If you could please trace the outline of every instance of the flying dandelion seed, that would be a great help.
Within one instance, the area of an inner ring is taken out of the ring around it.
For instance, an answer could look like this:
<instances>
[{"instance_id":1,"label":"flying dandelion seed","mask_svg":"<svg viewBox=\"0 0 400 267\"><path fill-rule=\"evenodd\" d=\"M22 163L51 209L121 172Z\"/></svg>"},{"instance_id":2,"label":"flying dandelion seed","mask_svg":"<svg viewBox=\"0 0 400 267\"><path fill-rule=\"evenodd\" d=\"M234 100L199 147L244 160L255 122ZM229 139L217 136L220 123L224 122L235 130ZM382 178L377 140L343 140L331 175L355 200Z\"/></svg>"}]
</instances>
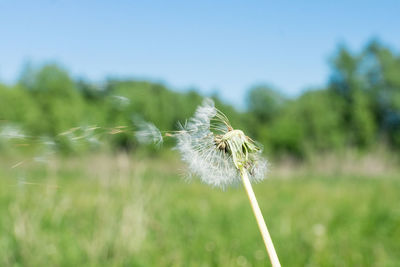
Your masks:
<instances>
[{"instance_id":1,"label":"flying dandelion seed","mask_svg":"<svg viewBox=\"0 0 400 267\"><path fill-rule=\"evenodd\" d=\"M48 137L43 136L39 138L40 141L42 145L44 145L47 149L52 150L54 150L56 146L56 144L52 139Z\"/></svg>"},{"instance_id":2,"label":"flying dandelion seed","mask_svg":"<svg viewBox=\"0 0 400 267\"><path fill-rule=\"evenodd\" d=\"M49 161L48 155L42 155L38 156L35 156L33 159L33 161L38 163L47 164Z\"/></svg>"},{"instance_id":3,"label":"flying dandelion seed","mask_svg":"<svg viewBox=\"0 0 400 267\"><path fill-rule=\"evenodd\" d=\"M76 127L72 128L66 131L59 134L58 135L62 136L66 135L70 135L74 133L76 131L80 129L80 127Z\"/></svg>"},{"instance_id":4,"label":"flying dandelion seed","mask_svg":"<svg viewBox=\"0 0 400 267\"><path fill-rule=\"evenodd\" d=\"M21 161L17 163L12 166L11 165L11 169L17 168L18 167L24 163L26 161Z\"/></svg>"},{"instance_id":5,"label":"flying dandelion seed","mask_svg":"<svg viewBox=\"0 0 400 267\"><path fill-rule=\"evenodd\" d=\"M101 144L100 140L96 137L94 136L90 136L92 137L87 138L87 142L93 147L96 147L101 145Z\"/></svg>"},{"instance_id":6,"label":"flying dandelion seed","mask_svg":"<svg viewBox=\"0 0 400 267\"><path fill-rule=\"evenodd\" d=\"M133 120L137 128L137 131L135 131L135 136L137 139L139 143L146 144L151 144L151 143L155 144L159 147L163 142L163 137L159 129L153 124L149 122L146 122L138 118L134 117Z\"/></svg>"},{"instance_id":7,"label":"flying dandelion seed","mask_svg":"<svg viewBox=\"0 0 400 267\"><path fill-rule=\"evenodd\" d=\"M50 137L44 136L40 136L37 140L37 142L41 145L39 150L37 151L37 155L36 155L32 158L33 162L37 163L46 164L49 162L51 156L55 154L57 149L57 144Z\"/></svg>"},{"instance_id":8,"label":"flying dandelion seed","mask_svg":"<svg viewBox=\"0 0 400 267\"><path fill-rule=\"evenodd\" d=\"M130 103L130 102L129 98L123 96L117 95L113 95L112 98L114 102L115 106L123 108L129 105Z\"/></svg>"},{"instance_id":9,"label":"flying dandelion seed","mask_svg":"<svg viewBox=\"0 0 400 267\"><path fill-rule=\"evenodd\" d=\"M0 132L0 138L7 140L14 139L23 139L28 137L23 133L21 129L15 126L9 125L3 126Z\"/></svg>"}]
</instances>

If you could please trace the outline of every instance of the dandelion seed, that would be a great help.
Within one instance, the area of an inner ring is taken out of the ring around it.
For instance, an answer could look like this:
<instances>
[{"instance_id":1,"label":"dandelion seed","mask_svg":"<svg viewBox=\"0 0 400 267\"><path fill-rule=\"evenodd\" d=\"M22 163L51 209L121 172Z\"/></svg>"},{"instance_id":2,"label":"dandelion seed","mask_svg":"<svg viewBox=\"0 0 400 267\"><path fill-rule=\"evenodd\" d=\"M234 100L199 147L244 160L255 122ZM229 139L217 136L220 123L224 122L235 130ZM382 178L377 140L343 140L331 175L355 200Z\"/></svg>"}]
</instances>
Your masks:
<instances>
[{"instance_id":1,"label":"dandelion seed","mask_svg":"<svg viewBox=\"0 0 400 267\"><path fill-rule=\"evenodd\" d=\"M66 135L70 135L76 131L80 129L80 127L75 127L73 128L72 128L66 131L59 134L58 135L62 136Z\"/></svg>"},{"instance_id":2,"label":"dandelion seed","mask_svg":"<svg viewBox=\"0 0 400 267\"><path fill-rule=\"evenodd\" d=\"M35 162L44 164L48 163L49 159L48 160L48 155L42 155L40 156L35 156L33 159Z\"/></svg>"},{"instance_id":3,"label":"dandelion seed","mask_svg":"<svg viewBox=\"0 0 400 267\"><path fill-rule=\"evenodd\" d=\"M113 95L112 98L114 100L114 104L118 107L125 107L129 105L130 103L130 102L129 98L123 96L117 95Z\"/></svg>"},{"instance_id":4,"label":"dandelion seed","mask_svg":"<svg viewBox=\"0 0 400 267\"><path fill-rule=\"evenodd\" d=\"M7 125L3 127L0 132L0 138L7 140L14 139L23 139L28 137L23 133L21 129L15 126L9 125Z\"/></svg>"},{"instance_id":5,"label":"dandelion seed","mask_svg":"<svg viewBox=\"0 0 400 267\"><path fill-rule=\"evenodd\" d=\"M46 184L40 183L28 182L23 180L19 180L18 183L19 186L27 185L40 186L44 186L52 188L54 188L58 189L60 187L57 185Z\"/></svg>"},{"instance_id":6,"label":"dandelion seed","mask_svg":"<svg viewBox=\"0 0 400 267\"><path fill-rule=\"evenodd\" d=\"M33 158L33 161L38 163L47 164L51 155L52 155L55 153L57 145L56 144L51 138L45 136L41 136L43 137L40 137L39 142L43 145L41 149L37 155Z\"/></svg>"},{"instance_id":7,"label":"dandelion seed","mask_svg":"<svg viewBox=\"0 0 400 267\"><path fill-rule=\"evenodd\" d=\"M82 135L80 136L76 136L70 138L72 139L70 140L75 141L86 138L86 136Z\"/></svg>"},{"instance_id":8,"label":"dandelion seed","mask_svg":"<svg viewBox=\"0 0 400 267\"><path fill-rule=\"evenodd\" d=\"M109 132L109 134L113 135L125 132L124 130L117 129L113 128L115 129L111 129Z\"/></svg>"},{"instance_id":9,"label":"dandelion seed","mask_svg":"<svg viewBox=\"0 0 400 267\"><path fill-rule=\"evenodd\" d=\"M15 164L11 167L13 169L18 167L24 163L26 161L21 161Z\"/></svg>"},{"instance_id":10,"label":"dandelion seed","mask_svg":"<svg viewBox=\"0 0 400 267\"><path fill-rule=\"evenodd\" d=\"M101 128L102 127L95 126L92 126L88 127L89 132L90 131L93 131Z\"/></svg>"},{"instance_id":11,"label":"dandelion seed","mask_svg":"<svg viewBox=\"0 0 400 267\"><path fill-rule=\"evenodd\" d=\"M159 147L163 142L163 137L159 129L153 124L149 122L145 122L139 118L135 117L133 119L134 123L137 128L137 131L135 131L135 136L137 139L139 143L146 144L151 144L151 143L155 144Z\"/></svg>"},{"instance_id":12,"label":"dandelion seed","mask_svg":"<svg viewBox=\"0 0 400 267\"><path fill-rule=\"evenodd\" d=\"M93 146L97 146L101 145L101 143L97 137L92 136L87 139L87 140L89 144Z\"/></svg>"},{"instance_id":13,"label":"dandelion seed","mask_svg":"<svg viewBox=\"0 0 400 267\"><path fill-rule=\"evenodd\" d=\"M53 148L57 145L56 144L53 140L48 137L43 136L41 137L40 138L40 142L45 146L50 149L55 149Z\"/></svg>"}]
</instances>

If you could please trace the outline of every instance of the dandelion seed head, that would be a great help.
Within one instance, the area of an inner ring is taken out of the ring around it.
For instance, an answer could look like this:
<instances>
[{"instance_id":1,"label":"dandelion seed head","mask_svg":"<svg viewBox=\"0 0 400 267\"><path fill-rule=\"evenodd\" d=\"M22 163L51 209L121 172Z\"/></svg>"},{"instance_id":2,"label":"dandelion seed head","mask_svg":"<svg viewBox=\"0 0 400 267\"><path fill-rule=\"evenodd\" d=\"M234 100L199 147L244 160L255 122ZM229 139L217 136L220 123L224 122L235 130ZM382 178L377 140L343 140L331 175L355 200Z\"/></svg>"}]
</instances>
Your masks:
<instances>
[{"instance_id":1,"label":"dandelion seed head","mask_svg":"<svg viewBox=\"0 0 400 267\"><path fill-rule=\"evenodd\" d=\"M243 168L247 170L251 181L261 181L264 177L267 167L267 162L261 155L262 149L258 147L255 143L240 130L234 130L230 125L228 120L225 115L215 108L214 103L211 99L206 99L197 109L194 116L185 123L180 125L180 130L174 135L177 140L176 148L181 154L182 160L187 163L191 173L200 177L201 181L212 186L224 188L229 185L238 183L240 180L240 174L239 170Z\"/></svg>"}]
</instances>

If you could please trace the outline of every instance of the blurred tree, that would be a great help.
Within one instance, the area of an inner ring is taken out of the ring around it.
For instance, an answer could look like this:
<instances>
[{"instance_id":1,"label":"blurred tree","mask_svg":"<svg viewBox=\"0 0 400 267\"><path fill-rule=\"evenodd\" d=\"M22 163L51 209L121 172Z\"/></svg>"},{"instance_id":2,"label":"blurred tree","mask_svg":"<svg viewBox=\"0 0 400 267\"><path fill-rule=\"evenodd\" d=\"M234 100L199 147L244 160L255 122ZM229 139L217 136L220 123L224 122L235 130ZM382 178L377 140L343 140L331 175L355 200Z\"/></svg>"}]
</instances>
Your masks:
<instances>
[{"instance_id":1,"label":"blurred tree","mask_svg":"<svg viewBox=\"0 0 400 267\"><path fill-rule=\"evenodd\" d=\"M79 126L84 116L84 103L82 98L76 88L75 84L66 71L57 65L53 64L48 64L35 71L31 70L24 72L20 78L20 86L28 91L38 106L41 112L41 118L33 128L34 132L54 136L73 127Z\"/></svg>"},{"instance_id":2,"label":"blurred tree","mask_svg":"<svg viewBox=\"0 0 400 267\"><path fill-rule=\"evenodd\" d=\"M29 94L18 86L10 87L12 88L0 84L0 124L18 124L22 126L25 131L32 133L32 129L36 127L36 123L41 119L41 113L33 100Z\"/></svg>"},{"instance_id":3,"label":"blurred tree","mask_svg":"<svg viewBox=\"0 0 400 267\"><path fill-rule=\"evenodd\" d=\"M292 105L295 102L289 101L287 105L279 117L274 118L269 125L263 124L259 125L259 141L262 142L268 151L273 152L274 155L287 154L294 156L300 157L304 156L304 148L305 128L300 115Z\"/></svg>"},{"instance_id":4,"label":"blurred tree","mask_svg":"<svg viewBox=\"0 0 400 267\"><path fill-rule=\"evenodd\" d=\"M86 100L92 101L101 99L105 96L106 92L105 88L96 84L90 82L82 78L80 78L76 80L76 87Z\"/></svg>"},{"instance_id":5,"label":"blurred tree","mask_svg":"<svg viewBox=\"0 0 400 267\"><path fill-rule=\"evenodd\" d=\"M343 101L338 97L327 90L316 90L314 91L308 91L301 96L294 107L295 111L298 115L299 120L303 122L304 126L305 136L307 146L320 152L337 149L343 146L345 139L342 119Z\"/></svg>"},{"instance_id":6,"label":"blurred tree","mask_svg":"<svg viewBox=\"0 0 400 267\"><path fill-rule=\"evenodd\" d=\"M400 56L395 54L388 48L383 45L377 40L371 40L361 55L360 68L363 75L366 88L367 88L372 100L375 117L380 129L380 133L388 137L390 142L396 146L400 146L399 140L400 138Z\"/></svg>"},{"instance_id":7,"label":"blurred tree","mask_svg":"<svg viewBox=\"0 0 400 267\"><path fill-rule=\"evenodd\" d=\"M34 85L36 73L37 69L34 66L32 62L28 61L27 61L23 64L19 79L18 84L25 88L32 88Z\"/></svg>"},{"instance_id":8,"label":"blurred tree","mask_svg":"<svg viewBox=\"0 0 400 267\"><path fill-rule=\"evenodd\" d=\"M308 91L299 98L288 102L281 114L273 119L270 125L261 126L261 135L260 137L269 149L276 153L282 152L303 157L306 156L307 151L316 152L320 152L334 150L343 147L345 139L341 113L343 102L339 97L327 90L315 90Z\"/></svg>"},{"instance_id":9,"label":"blurred tree","mask_svg":"<svg viewBox=\"0 0 400 267\"><path fill-rule=\"evenodd\" d=\"M353 55L344 47L342 45L332 61L332 74L330 79L329 88L340 97L344 100L343 112L342 116L346 131L348 132L348 141L350 145L355 145L361 147L366 147L372 144L376 136L376 126L370 97L367 93L359 67L360 61L359 57Z\"/></svg>"},{"instance_id":10,"label":"blurred tree","mask_svg":"<svg viewBox=\"0 0 400 267\"><path fill-rule=\"evenodd\" d=\"M254 114L257 119L262 122L270 121L273 117L277 115L281 108L284 106L286 99L279 91L269 86L265 85L259 85L250 89L250 90L247 96L247 107L250 112Z\"/></svg>"}]
</instances>

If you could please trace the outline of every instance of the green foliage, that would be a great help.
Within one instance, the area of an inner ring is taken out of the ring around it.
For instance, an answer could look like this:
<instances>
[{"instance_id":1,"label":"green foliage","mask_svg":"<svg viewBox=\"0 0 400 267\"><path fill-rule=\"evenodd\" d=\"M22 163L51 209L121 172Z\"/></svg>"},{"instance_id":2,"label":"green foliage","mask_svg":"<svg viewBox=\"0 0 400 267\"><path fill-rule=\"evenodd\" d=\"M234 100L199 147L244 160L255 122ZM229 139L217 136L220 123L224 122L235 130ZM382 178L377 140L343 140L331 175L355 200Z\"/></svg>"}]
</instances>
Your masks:
<instances>
[{"instance_id":1,"label":"green foliage","mask_svg":"<svg viewBox=\"0 0 400 267\"><path fill-rule=\"evenodd\" d=\"M17 124L23 127L28 130L32 130L36 127L36 123L41 120L42 120L41 113L33 98L25 91L19 86L12 87L10 88L4 85L0 85L0 123L6 124L8 123L13 124Z\"/></svg>"},{"instance_id":2,"label":"green foliage","mask_svg":"<svg viewBox=\"0 0 400 267\"><path fill-rule=\"evenodd\" d=\"M331 149L336 149L341 147L344 145L345 137L345 131L342 119L343 101L335 95L326 90L318 90L307 92L299 98L297 105L297 113L300 114L300 120L304 122L304 128L307 145L320 151L327 151Z\"/></svg>"},{"instance_id":3,"label":"green foliage","mask_svg":"<svg viewBox=\"0 0 400 267\"><path fill-rule=\"evenodd\" d=\"M29 86L24 86L24 82L27 78L24 76L21 77L21 86L30 93L31 97L41 111L41 118L37 122L36 126L32 129L34 133L47 134L52 136L56 136L60 133L70 128L78 126L80 125L84 109L84 105L82 97L76 89L74 81L72 80L67 72L58 66L53 64L49 65L45 65L35 73L34 78L30 77L30 81Z\"/></svg>"},{"instance_id":4,"label":"green foliage","mask_svg":"<svg viewBox=\"0 0 400 267\"><path fill-rule=\"evenodd\" d=\"M376 40L372 40L360 54L351 54L346 48L341 47L333 61L333 71L329 87L346 101L344 116L346 127L349 131L350 143L357 146L364 147L370 146L373 142L377 140L378 134L388 136L390 143L397 146L396 139L400 122L400 81L399 77L400 69L400 56L395 54Z\"/></svg>"},{"instance_id":5,"label":"green foliage","mask_svg":"<svg viewBox=\"0 0 400 267\"><path fill-rule=\"evenodd\" d=\"M376 127L373 114L371 109L369 106L369 101L368 96L360 92L355 91L353 96L353 100L352 104L350 108L351 116L348 127L352 135L351 139L357 146L361 147L365 147L371 145L376 139Z\"/></svg>"},{"instance_id":6,"label":"green foliage","mask_svg":"<svg viewBox=\"0 0 400 267\"><path fill-rule=\"evenodd\" d=\"M298 97L289 99L274 88L266 85L255 86L249 90L247 97L247 109L240 112L232 106L224 103L217 97L213 97L218 108L228 116L233 127L242 129L253 138L260 141L273 155L287 153L303 158L310 152L335 150L347 147L363 150L372 148L378 141L385 142L394 149L400 149L400 56L377 40L372 40L361 52L355 53L341 45L331 60L331 73L328 85L317 90L308 90ZM26 64L17 85L12 86L0 85L0 124L16 124L32 135L49 137L56 141L60 150L71 150L72 146L71 136L59 134L76 127L99 126L105 132L112 132L112 128L119 127L125 129L104 139L106 143L117 149L136 149L138 145L134 137L135 122L139 120L150 121L163 131L178 130L178 122L184 123L192 114L204 97L195 91L177 92L160 83L127 79L110 79L101 83L95 83L82 79L73 79L65 69L55 64L49 64L37 67L31 64Z\"/></svg>"},{"instance_id":7,"label":"green foliage","mask_svg":"<svg viewBox=\"0 0 400 267\"><path fill-rule=\"evenodd\" d=\"M400 55L396 54L376 40L372 40L368 45L362 55L362 59L361 66L364 72L364 76L366 81L366 86L371 94L371 102L373 106L373 111L376 117L380 132L388 137L389 141L394 145L399 147L400 133L400 65Z\"/></svg>"},{"instance_id":8,"label":"green foliage","mask_svg":"<svg viewBox=\"0 0 400 267\"><path fill-rule=\"evenodd\" d=\"M291 154L297 156L301 156L303 153L302 140L304 140L304 127L303 122L299 116L296 110L292 106L288 105L279 117L275 119L268 125L264 125L260 129L259 136L259 140L263 143L267 145L266 148L271 150L272 154L277 153L286 153Z\"/></svg>"},{"instance_id":9,"label":"green foliage","mask_svg":"<svg viewBox=\"0 0 400 267\"><path fill-rule=\"evenodd\" d=\"M265 122L269 121L278 115L279 111L281 110L285 103L285 98L279 91L268 86L262 85L251 88L248 94L247 101L248 110L259 120Z\"/></svg>"},{"instance_id":10,"label":"green foliage","mask_svg":"<svg viewBox=\"0 0 400 267\"><path fill-rule=\"evenodd\" d=\"M376 136L374 115L370 106L370 102L371 98L365 86L362 74L360 68L361 68L360 59L353 55L343 47L341 47L337 55L333 61L333 72L329 86L331 90L344 100L343 113L343 121L347 130L348 136L348 143L351 145L355 145L361 147L369 146L375 140Z\"/></svg>"},{"instance_id":11,"label":"green foliage","mask_svg":"<svg viewBox=\"0 0 400 267\"><path fill-rule=\"evenodd\" d=\"M270 144L268 148L274 153L285 152L289 154L294 154L298 156L305 156L308 150L322 152L339 149L345 145L345 131L342 119L343 101L334 94L326 90L316 90L314 91L308 91L296 100L289 101L285 108L281 112L281 114L271 121L269 125L262 127L258 137L266 144Z\"/></svg>"}]
</instances>

